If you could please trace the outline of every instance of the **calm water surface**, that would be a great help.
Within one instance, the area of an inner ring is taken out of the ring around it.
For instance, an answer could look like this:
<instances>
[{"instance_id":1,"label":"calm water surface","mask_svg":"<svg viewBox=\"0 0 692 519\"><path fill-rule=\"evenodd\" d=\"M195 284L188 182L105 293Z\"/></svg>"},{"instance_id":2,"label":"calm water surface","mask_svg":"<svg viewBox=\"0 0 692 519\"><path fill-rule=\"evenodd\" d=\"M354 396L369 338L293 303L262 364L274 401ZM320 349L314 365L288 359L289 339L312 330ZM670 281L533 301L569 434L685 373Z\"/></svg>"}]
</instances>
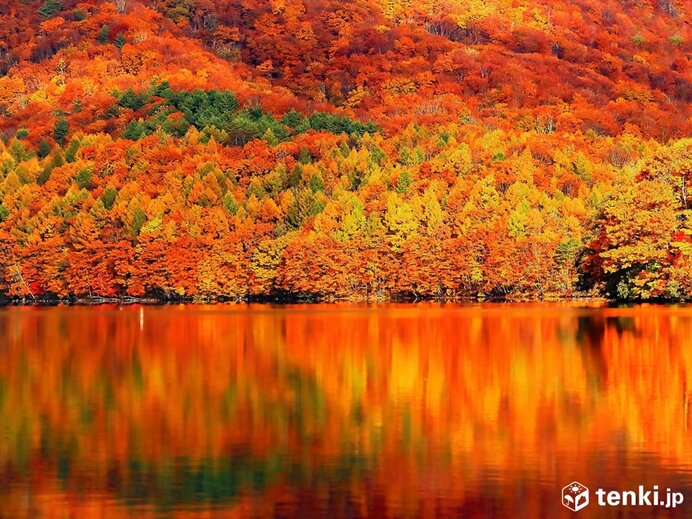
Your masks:
<instances>
[{"instance_id":1,"label":"calm water surface","mask_svg":"<svg viewBox=\"0 0 692 519\"><path fill-rule=\"evenodd\" d=\"M581 308L567 305L430 305L372 307L331 305L281 307L256 306L0 309L0 518L182 517L263 518L437 518L692 517L692 308L647 306L624 309ZM683 491L688 502L675 512L658 508L601 508L593 504L576 515L561 506L561 487L576 479L589 487L625 490L651 484Z\"/></svg>"}]
</instances>

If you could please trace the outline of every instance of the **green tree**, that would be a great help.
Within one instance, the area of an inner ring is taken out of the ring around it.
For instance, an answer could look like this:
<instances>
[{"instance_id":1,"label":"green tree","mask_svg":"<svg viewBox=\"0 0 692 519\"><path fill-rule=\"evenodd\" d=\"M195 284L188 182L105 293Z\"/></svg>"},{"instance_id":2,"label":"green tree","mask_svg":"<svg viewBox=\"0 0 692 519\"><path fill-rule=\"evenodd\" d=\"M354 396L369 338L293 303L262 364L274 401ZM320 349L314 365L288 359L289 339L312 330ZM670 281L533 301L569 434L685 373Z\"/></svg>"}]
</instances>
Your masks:
<instances>
[{"instance_id":1,"label":"green tree","mask_svg":"<svg viewBox=\"0 0 692 519\"><path fill-rule=\"evenodd\" d=\"M79 152L80 144L79 139L73 138L70 142L65 152L65 159L68 163L72 163L76 161L76 157L78 150Z\"/></svg>"},{"instance_id":2,"label":"green tree","mask_svg":"<svg viewBox=\"0 0 692 519\"><path fill-rule=\"evenodd\" d=\"M223 201L223 205L230 215L235 215L238 209L238 204L233 194L229 191L224 196Z\"/></svg>"},{"instance_id":3,"label":"green tree","mask_svg":"<svg viewBox=\"0 0 692 519\"><path fill-rule=\"evenodd\" d=\"M302 181L303 169L300 165L296 165L287 176L287 181L286 188L295 188L299 186Z\"/></svg>"},{"instance_id":4,"label":"green tree","mask_svg":"<svg viewBox=\"0 0 692 519\"><path fill-rule=\"evenodd\" d=\"M281 123L295 131L297 133L301 133L306 131L310 128L309 123L306 117L296 111L292 109L281 118ZM307 151L304 147L301 151L301 155L303 150Z\"/></svg>"},{"instance_id":5,"label":"green tree","mask_svg":"<svg viewBox=\"0 0 692 519\"><path fill-rule=\"evenodd\" d=\"M312 163L313 158L310 152L307 148L303 147L300 151L299 156L299 160L301 164L306 165Z\"/></svg>"},{"instance_id":6,"label":"green tree","mask_svg":"<svg viewBox=\"0 0 692 519\"><path fill-rule=\"evenodd\" d=\"M63 9L63 5L61 0L45 0L38 12L42 17L47 18L54 16Z\"/></svg>"},{"instance_id":7,"label":"green tree","mask_svg":"<svg viewBox=\"0 0 692 519\"><path fill-rule=\"evenodd\" d=\"M327 131L336 134L355 134L361 136L366 133L375 133L380 130L373 122L363 123L339 115L322 112L315 112L309 116L309 124L312 129Z\"/></svg>"},{"instance_id":8,"label":"green tree","mask_svg":"<svg viewBox=\"0 0 692 519\"><path fill-rule=\"evenodd\" d=\"M10 213L9 209L7 207L4 203L0 203L0 222L4 222L6 220Z\"/></svg>"},{"instance_id":9,"label":"green tree","mask_svg":"<svg viewBox=\"0 0 692 519\"><path fill-rule=\"evenodd\" d=\"M267 128L267 129L263 135L262 138L265 142L271 146L275 146L279 144L279 140L271 128Z\"/></svg>"},{"instance_id":10,"label":"green tree","mask_svg":"<svg viewBox=\"0 0 692 519\"><path fill-rule=\"evenodd\" d=\"M101 197L102 202L105 209L109 210L113 207L118 194L117 190L110 187L106 189Z\"/></svg>"},{"instance_id":11,"label":"green tree","mask_svg":"<svg viewBox=\"0 0 692 519\"><path fill-rule=\"evenodd\" d=\"M395 189L398 194L403 194L407 192L410 185L411 185L412 181L410 174L408 170L404 169L399 176L397 180L396 188Z\"/></svg>"},{"instance_id":12,"label":"green tree","mask_svg":"<svg viewBox=\"0 0 692 519\"><path fill-rule=\"evenodd\" d=\"M313 191L311 192L316 193L319 191L324 191L325 187L323 178L318 173L314 173L311 177L308 182L308 187Z\"/></svg>"},{"instance_id":13,"label":"green tree","mask_svg":"<svg viewBox=\"0 0 692 519\"><path fill-rule=\"evenodd\" d=\"M163 94L174 108L182 113L190 124L201 130L208 126L214 126L220 129L227 128L234 119L233 115L239 105L233 92L221 91L208 91L198 90L178 92L174 93L169 90L164 90Z\"/></svg>"},{"instance_id":14,"label":"green tree","mask_svg":"<svg viewBox=\"0 0 692 519\"><path fill-rule=\"evenodd\" d=\"M146 132L146 128L144 124L139 121L133 120L128 124L123 133L123 138L131 140L137 140L141 138Z\"/></svg>"},{"instance_id":15,"label":"green tree","mask_svg":"<svg viewBox=\"0 0 692 519\"><path fill-rule=\"evenodd\" d=\"M110 27L107 25L103 25L100 30L97 36L97 40L101 43L104 44L108 43L108 42L110 38Z\"/></svg>"},{"instance_id":16,"label":"green tree","mask_svg":"<svg viewBox=\"0 0 692 519\"><path fill-rule=\"evenodd\" d=\"M136 208L133 213L132 217L131 230L133 236L138 236L142 228L147 221L147 216L140 208Z\"/></svg>"},{"instance_id":17,"label":"green tree","mask_svg":"<svg viewBox=\"0 0 692 519\"><path fill-rule=\"evenodd\" d=\"M116 37L114 41L114 45L119 49L122 50L122 49L126 43L126 41L125 37L123 33L119 33Z\"/></svg>"},{"instance_id":18,"label":"green tree","mask_svg":"<svg viewBox=\"0 0 692 519\"><path fill-rule=\"evenodd\" d=\"M82 168L78 173L75 179L76 184L77 182L78 187L82 189L89 188L92 176L90 168Z\"/></svg>"},{"instance_id":19,"label":"green tree","mask_svg":"<svg viewBox=\"0 0 692 519\"><path fill-rule=\"evenodd\" d=\"M48 140L44 139L43 139L39 142L37 150L37 156L40 158L44 158L50 154L51 150L51 146Z\"/></svg>"},{"instance_id":20,"label":"green tree","mask_svg":"<svg viewBox=\"0 0 692 519\"><path fill-rule=\"evenodd\" d=\"M59 167L64 165L64 160L62 154L58 151L52 156L50 161L46 164L41 172L37 177L36 182L40 185L44 185L50 178L52 172L54 168Z\"/></svg>"},{"instance_id":21,"label":"green tree","mask_svg":"<svg viewBox=\"0 0 692 519\"><path fill-rule=\"evenodd\" d=\"M122 94L118 100L118 105L124 108L130 109L134 111L138 110L142 108L149 102L150 98L149 94L147 92L135 93L132 89L128 89Z\"/></svg>"},{"instance_id":22,"label":"green tree","mask_svg":"<svg viewBox=\"0 0 692 519\"><path fill-rule=\"evenodd\" d=\"M287 222L294 228L299 228L306 219L310 217L315 216L321 212L324 207L317 199L314 193L308 189L304 189L297 196L294 202L289 207L287 210L286 215Z\"/></svg>"},{"instance_id":23,"label":"green tree","mask_svg":"<svg viewBox=\"0 0 692 519\"><path fill-rule=\"evenodd\" d=\"M56 142L62 146L65 142L67 136L69 132L69 122L63 117L59 117L54 126L53 133L53 137Z\"/></svg>"}]
</instances>

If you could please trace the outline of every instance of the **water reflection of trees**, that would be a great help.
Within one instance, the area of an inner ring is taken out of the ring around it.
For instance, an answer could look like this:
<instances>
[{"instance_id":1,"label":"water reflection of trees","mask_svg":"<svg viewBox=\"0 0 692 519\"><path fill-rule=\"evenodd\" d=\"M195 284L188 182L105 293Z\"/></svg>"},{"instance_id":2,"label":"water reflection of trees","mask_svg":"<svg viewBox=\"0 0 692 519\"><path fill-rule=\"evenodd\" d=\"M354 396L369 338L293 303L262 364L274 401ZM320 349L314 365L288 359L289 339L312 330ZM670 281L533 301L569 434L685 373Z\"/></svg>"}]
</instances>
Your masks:
<instances>
[{"instance_id":1,"label":"water reflection of trees","mask_svg":"<svg viewBox=\"0 0 692 519\"><path fill-rule=\"evenodd\" d=\"M448 311L396 309L386 312L287 312L229 313L150 309L141 323L137 311L15 312L0 315L4 346L0 351L0 419L5 431L0 444L0 483L3 501L18 502L17 482L31 483L36 493L43 485L58 495L96 496L104 491L123 506L153 505L159 510L206 506L285 506L290 516L301 497L285 502L285 495L314 495L318 508L331 500L343 509L356 505L361 515L378 506L418 509L432 504L441 492L450 499L445 510L484 510L489 506L510 513L516 499L501 488L525 484L529 505L542 510L545 490L531 482L554 479L559 471L607 478L616 473L619 456L631 451L654 453L655 464L690 468L687 404L692 314L681 310L629 311L618 317L617 310L528 312L523 306L490 311L454 310ZM501 481L497 495L487 496L487 489ZM472 503L484 495L484 507Z\"/></svg>"}]
</instances>

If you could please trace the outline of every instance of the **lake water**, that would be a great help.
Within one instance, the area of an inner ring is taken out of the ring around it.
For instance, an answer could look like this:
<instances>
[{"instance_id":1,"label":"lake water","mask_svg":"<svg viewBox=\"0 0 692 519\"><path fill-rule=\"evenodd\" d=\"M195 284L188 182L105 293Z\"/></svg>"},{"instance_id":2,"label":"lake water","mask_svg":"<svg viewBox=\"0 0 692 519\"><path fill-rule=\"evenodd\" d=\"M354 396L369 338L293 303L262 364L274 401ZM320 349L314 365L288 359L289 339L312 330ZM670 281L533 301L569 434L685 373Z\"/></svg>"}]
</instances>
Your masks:
<instances>
[{"instance_id":1,"label":"lake water","mask_svg":"<svg viewBox=\"0 0 692 519\"><path fill-rule=\"evenodd\" d=\"M0 518L182 517L265 518L443 518L692 517L692 308L648 306L621 309L552 304L500 305L414 305L220 306L29 308L0 308ZM659 507L599 507L594 492L597 488L627 490L643 485L684 492L686 502L676 510ZM562 487L575 480L592 489L590 506L576 515L561 505Z\"/></svg>"}]
</instances>

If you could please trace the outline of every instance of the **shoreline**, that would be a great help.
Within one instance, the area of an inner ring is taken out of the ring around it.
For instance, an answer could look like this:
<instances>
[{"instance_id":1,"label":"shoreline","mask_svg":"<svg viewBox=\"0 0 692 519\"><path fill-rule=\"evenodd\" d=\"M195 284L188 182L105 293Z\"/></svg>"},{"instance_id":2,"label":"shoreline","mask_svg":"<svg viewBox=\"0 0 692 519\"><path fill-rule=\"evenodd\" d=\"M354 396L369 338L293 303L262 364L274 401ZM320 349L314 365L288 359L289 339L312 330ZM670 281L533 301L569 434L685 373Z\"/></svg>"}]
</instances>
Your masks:
<instances>
[{"instance_id":1,"label":"shoreline","mask_svg":"<svg viewBox=\"0 0 692 519\"><path fill-rule=\"evenodd\" d=\"M262 304L269 305L288 305L301 304L312 305L338 303L387 304L448 303L465 304L492 303L549 303L568 302L597 303L605 305L615 305L638 304L646 302L664 304L678 304L686 301L627 301L610 299L601 295L584 293L570 296L553 295L531 296L524 295L511 297L475 297L465 296L423 297L410 294L401 294L385 297L352 296L346 297L291 294L284 294L249 296L239 298L231 297L166 297L144 296L103 297L99 296L87 297L10 297L0 294L0 308L5 307L98 306L105 305L115 305L122 306L141 305L145 306L192 305Z\"/></svg>"}]
</instances>

